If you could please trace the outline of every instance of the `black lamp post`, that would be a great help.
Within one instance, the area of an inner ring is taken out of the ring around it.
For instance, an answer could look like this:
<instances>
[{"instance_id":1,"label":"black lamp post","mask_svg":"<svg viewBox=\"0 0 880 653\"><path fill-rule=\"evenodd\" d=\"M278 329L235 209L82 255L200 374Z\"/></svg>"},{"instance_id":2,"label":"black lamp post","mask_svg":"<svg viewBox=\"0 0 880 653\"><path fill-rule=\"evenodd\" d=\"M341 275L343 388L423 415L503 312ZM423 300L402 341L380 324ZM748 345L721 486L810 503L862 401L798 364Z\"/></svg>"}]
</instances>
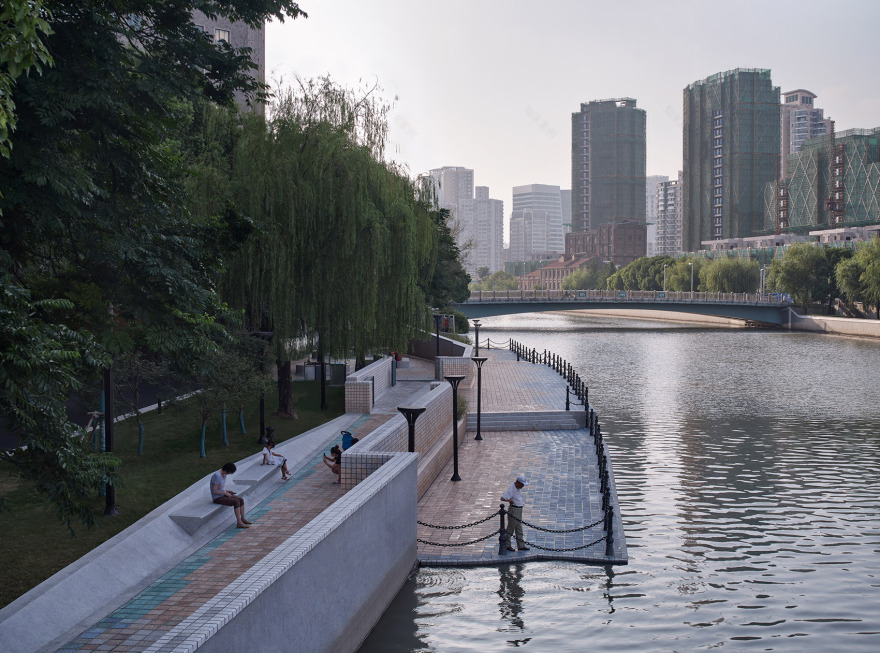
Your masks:
<instances>
[{"instance_id":1,"label":"black lamp post","mask_svg":"<svg viewBox=\"0 0 880 653\"><path fill-rule=\"evenodd\" d=\"M265 445L267 441L265 433L266 429L265 424L265 400L264 393L261 389L259 406L260 418L260 426L258 444ZM271 341L273 334L271 331L253 331L250 335L261 339L267 344ZM265 344L261 354L260 367L260 373L264 374Z\"/></svg>"},{"instance_id":2,"label":"black lamp post","mask_svg":"<svg viewBox=\"0 0 880 653\"><path fill-rule=\"evenodd\" d=\"M445 379L451 384L453 392L453 452L454 472L451 481L461 481L458 471L458 427L457 408L458 404L457 395L457 390L459 383L466 377L463 375L456 375L454 376L446 376Z\"/></svg>"},{"instance_id":3,"label":"black lamp post","mask_svg":"<svg viewBox=\"0 0 880 653\"><path fill-rule=\"evenodd\" d=\"M440 378L440 368L439 364L440 348L440 342L439 337L440 325L442 317L440 314L436 313L432 315L435 322L436 336L435 343L436 341L435 362L435 377L438 381Z\"/></svg>"},{"instance_id":4,"label":"black lamp post","mask_svg":"<svg viewBox=\"0 0 880 653\"><path fill-rule=\"evenodd\" d=\"M408 425L408 449L411 453L415 452L415 423L418 418L426 409L426 407L398 407L397 409L406 418Z\"/></svg>"},{"instance_id":5,"label":"black lamp post","mask_svg":"<svg viewBox=\"0 0 880 653\"><path fill-rule=\"evenodd\" d=\"M105 399L104 421L105 445L105 451L109 453L113 451L113 437L115 416L114 407L114 390L113 383L112 366L107 366L104 370L103 378ZM105 487L105 508L104 515L109 516L114 516L118 514L115 504L115 486L108 482Z\"/></svg>"},{"instance_id":6,"label":"black lamp post","mask_svg":"<svg viewBox=\"0 0 880 653\"><path fill-rule=\"evenodd\" d=\"M474 439L479 441L483 440L481 433L481 371L483 363L487 360L487 357L472 357L472 361L476 364L478 372L477 377L477 432Z\"/></svg>"},{"instance_id":7,"label":"black lamp post","mask_svg":"<svg viewBox=\"0 0 880 653\"><path fill-rule=\"evenodd\" d=\"M474 319L475 337L476 344L475 351L475 355L479 357L479 335L480 319Z\"/></svg>"}]
</instances>

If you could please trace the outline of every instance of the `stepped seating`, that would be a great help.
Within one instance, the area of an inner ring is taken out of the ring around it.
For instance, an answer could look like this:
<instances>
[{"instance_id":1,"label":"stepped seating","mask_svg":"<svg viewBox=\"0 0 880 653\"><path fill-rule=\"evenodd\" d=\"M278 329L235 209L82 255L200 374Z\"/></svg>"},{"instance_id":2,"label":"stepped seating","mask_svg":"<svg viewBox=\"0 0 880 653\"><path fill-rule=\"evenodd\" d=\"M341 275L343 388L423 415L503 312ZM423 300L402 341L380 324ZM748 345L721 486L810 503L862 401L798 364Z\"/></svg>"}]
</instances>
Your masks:
<instances>
[{"instance_id":1,"label":"stepped seating","mask_svg":"<svg viewBox=\"0 0 880 653\"><path fill-rule=\"evenodd\" d=\"M209 488L206 482L204 495L183 504L169 515L171 519L190 535L196 533L203 525L222 512L232 510L230 507L213 503L210 497ZM252 490L270 479L274 473L280 477L280 466L262 465L262 454L256 460L246 465L240 466L236 473L228 477L226 485L227 489L234 491L239 496L246 499Z\"/></svg>"},{"instance_id":2,"label":"stepped seating","mask_svg":"<svg viewBox=\"0 0 880 653\"><path fill-rule=\"evenodd\" d=\"M580 429L585 427L586 416L584 411L538 411L481 413L480 426L482 431L539 430L557 430ZM475 431L477 424L477 413L467 413L467 431Z\"/></svg>"}]
</instances>

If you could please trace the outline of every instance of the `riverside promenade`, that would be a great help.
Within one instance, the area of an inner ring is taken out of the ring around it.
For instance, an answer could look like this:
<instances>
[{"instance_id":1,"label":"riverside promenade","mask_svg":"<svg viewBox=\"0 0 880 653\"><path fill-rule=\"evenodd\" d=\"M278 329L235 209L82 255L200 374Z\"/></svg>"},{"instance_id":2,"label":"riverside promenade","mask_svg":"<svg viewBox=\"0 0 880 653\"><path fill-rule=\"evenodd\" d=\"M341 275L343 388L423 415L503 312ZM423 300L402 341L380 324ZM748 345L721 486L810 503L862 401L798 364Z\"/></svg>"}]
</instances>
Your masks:
<instances>
[{"instance_id":1,"label":"riverside promenade","mask_svg":"<svg viewBox=\"0 0 880 653\"><path fill-rule=\"evenodd\" d=\"M471 423L459 449L460 482L451 482L452 460L418 501L418 521L434 526L418 526L417 558L420 565L500 564L542 559L568 559L597 564L626 563L626 549L613 485L615 534L612 547L606 551L601 522L603 514L596 451L589 431L570 422L575 413L564 414L566 381L548 367L516 360L516 354L505 350L490 350L482 374L483 441L475 441ZM309 552L309 533L323 527L322 520L345 520L354 513L346 506L348 495L322 461L322 453L341 440L341 427L364 439L398 415L397 406L408 405L432 387L434 363L412 358L410 368L397 370L397 383L380 394L369 414L347 414L325 432L311 454L294 463L288 483L273 477L268 497L248 507L249 529L236 529L230 508L228 526L200 548L170 565L165 573L132 596L119 596L111 610L72 631L46 619L32 628L58 629L51 644L38 649L3 645L5 650L132 651L159 652L232 649L220 630L260 593L272 594L271 585ZM532 551L499 554L498 528L500 496L519 473L528 476L523 520L560 533L524 528ZM320 599L345 603L347 593L331 583L314 582L293 592L299 599L285 608L298 611L300 602ZM375 542L359 541L361 556L349 573L371 564ZM476 379L459 390L468 397L470 414L476 413ZM302 644L311 638L305 633L300 643L291 640L287 650L323 650ZM314 629L343 628L328 614L326 623L315 623ZM455 526L491 517L476 527L450 530L436 526ZM465 546L450 546L488 535L485 540ZM283 632L285 626L275 621L265 627ZM0 643L7 633L0 612ZM89 600L72 592L71 601ZM334 650L355 650L348 643ZM349 561L335 561L344 568Z\"/></svg>"}]
</instances>

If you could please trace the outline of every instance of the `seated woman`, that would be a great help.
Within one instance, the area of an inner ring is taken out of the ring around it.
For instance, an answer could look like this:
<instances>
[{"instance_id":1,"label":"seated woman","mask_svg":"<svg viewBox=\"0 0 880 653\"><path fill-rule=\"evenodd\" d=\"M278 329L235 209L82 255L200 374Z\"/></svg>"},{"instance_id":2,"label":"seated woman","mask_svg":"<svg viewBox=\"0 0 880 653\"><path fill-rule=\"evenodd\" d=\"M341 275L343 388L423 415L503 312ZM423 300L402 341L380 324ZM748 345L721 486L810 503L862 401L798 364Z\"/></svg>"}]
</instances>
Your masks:
<instances>
[{"instance_id":1,"label":"seated woman","mask_svg":"<svg viewBox=\"0 0 880 653\"><path fill-rule=\"evenodd\" d=\"M275 443L269 440L263 450L263 460L261 465L280 465L282 473L282 480L286 481L291 478L287 466L287 459L280 454L275 452L274 450Z\"/></svg>"},{"instance_id":2,"label":"seated woman","mask_svg":"<svg viewBox=\"0 0 880 653\"><path fill-rule=\"evenodd\" d=\"M338 479L332 483L339 484L341 479L341 458L342 450L339 445L334 445L330 451L333 457L328 457L327 454L323 454L323 462L337 475Z\"/></svg>"}]
</instances>

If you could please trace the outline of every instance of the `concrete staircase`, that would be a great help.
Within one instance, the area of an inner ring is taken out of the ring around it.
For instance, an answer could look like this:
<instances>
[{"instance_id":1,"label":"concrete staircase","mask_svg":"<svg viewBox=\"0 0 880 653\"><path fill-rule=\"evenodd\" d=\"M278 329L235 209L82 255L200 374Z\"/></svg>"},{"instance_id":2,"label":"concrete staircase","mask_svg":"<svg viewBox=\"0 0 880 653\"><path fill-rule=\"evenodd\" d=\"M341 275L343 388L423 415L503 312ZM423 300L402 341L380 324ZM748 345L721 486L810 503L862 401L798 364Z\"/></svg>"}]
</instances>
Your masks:
<instances>
[{"instance_id":1,"label":"concrete staircase","mask_svg":"<svg viewBox=\"0 0 880 653\"><path fill-rule=\"evenodd\" d=\"M537 411L481 413L481 431L500 431L521 430L530 431L580 429L585 428L586 420L586 411L561 411ZM476 431L477 425L477 414L468 412L467 417L467 431Z\"/></svg>"}]
</instances>

